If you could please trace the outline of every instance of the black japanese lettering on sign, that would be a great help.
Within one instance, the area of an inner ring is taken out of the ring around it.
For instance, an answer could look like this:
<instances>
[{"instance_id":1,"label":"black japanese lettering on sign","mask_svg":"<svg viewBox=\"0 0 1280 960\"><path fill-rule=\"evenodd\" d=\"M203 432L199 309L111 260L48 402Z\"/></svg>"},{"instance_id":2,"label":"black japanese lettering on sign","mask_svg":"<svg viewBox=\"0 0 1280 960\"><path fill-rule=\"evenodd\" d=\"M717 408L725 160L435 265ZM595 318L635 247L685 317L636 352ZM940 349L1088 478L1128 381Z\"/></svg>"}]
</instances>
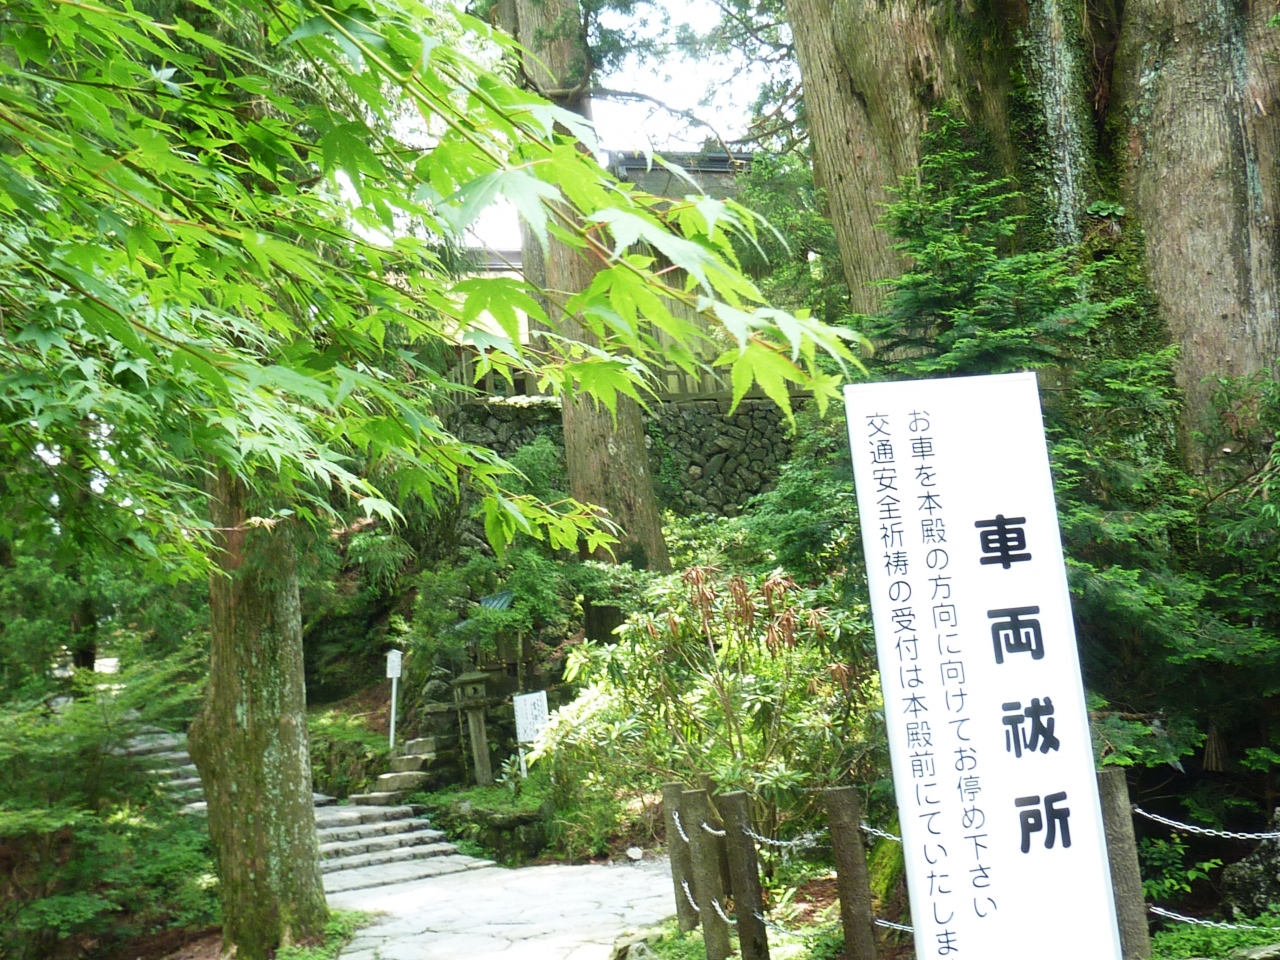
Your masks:
<instances>
[{"instance_id":1,"label":"black japanese lettering on sign","mask_svg":"<svg viewBox=\"0 0 1280 960\"><path fill-rule=\"evenodd\" d=\"M1020 797L1015 800L1015 807L1020 808L1021 840L1021 852L1025 854L1030 850L1031 834L1046 831L1044 847L1051 850L1054 846L1060 829L1063 848L1069 848L1071 844L1069 824L1070 808L1056 806L1067 799L1067 792L1059 792L1043 797L1043 813L1040 808L1041 798L1037 796Z\"/></svg>"},{"instance_id":2,"label":"black japanese lettering on sign","mask_svg":"<svg viewBox=\"0 0 1280 960\"><path fill-rule=\"evenodd\" d=\"M1003 723L1007 728L1005 732L1006 750L1021 759L1024 747L1030 754L1038 751L1043 754L1059 750L1060 742L1055 735L1054 707L1050 697L1032 699L1030 705L1024 709L1021 702L1004 703L1001 708L1005 713Z\"/></svg>"},{"instance_id":3,"label":"black japanese lettering on sign","mask_svg":"<svg viewBox=\"0 0 1280 960\"><path fill-rule=\"evenodd\" d=\"M988 555L980 558L980 564L985 565L999 564L1008 571L1012 563L1032 560L1032 555L1028 552L1016 552L1025 550L1027 544L1024 526L1026 522L1025 517L1007 518L999 513L994 519L975 522L974 527L981 529L980 540L982 552Z\"/></svg>"},{"instance_id":4,"label":"black japanese lettering on sign","mask_svg":"<svg viewBox=\"0 0 1280 960\"><path fill-rule=\"evenodd\" d=\"M987 610L987 617L994 621L991 628L996 664L1003 664L1005 652L1011 654L1028 652L1035 661L1044 658L1043 637L1039 620L1028 617L1041 611L1038 606L1021 607Z\"/></svg>"}]
</instances>

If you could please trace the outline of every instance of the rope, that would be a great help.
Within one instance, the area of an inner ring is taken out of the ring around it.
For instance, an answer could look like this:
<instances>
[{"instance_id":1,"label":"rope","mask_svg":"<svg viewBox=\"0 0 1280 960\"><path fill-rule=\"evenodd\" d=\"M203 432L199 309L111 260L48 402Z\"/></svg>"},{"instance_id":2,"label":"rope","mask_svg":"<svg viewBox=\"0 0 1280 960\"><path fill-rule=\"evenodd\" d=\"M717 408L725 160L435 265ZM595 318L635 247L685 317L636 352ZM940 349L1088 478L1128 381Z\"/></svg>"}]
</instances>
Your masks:
<instances>
[{"instance_id":1,"label":"rope","mask_svg":"<svg viewBox=\"0 0 1280 960\"><path fill-rule=\"evenodd\" d=\"M1179 830L1202 835L1241 840L1265 840L1280 839L1280 832L1241 832L1220 830L1183 823L1155 814L1146 811L1134 805L1133 812L1148 819Z\"/></svg>"},{"instance_id":2,"label":"rope","mask_svg":"<svg viewBox=\"0 0 1280 960\"><path fill-rule=\"evenodd\" d=\"M690 907L697 913L701 912L699 907L695 901L691 892L687 879L681 879L681 884L685 896Z\"/></svg>"},{"instance_id":3,"label":"rope","mask_svg":"<svg viewBox=\"0 0 1280 960\"><path fill-rule=\"evenodd\" d=\"M721 907L719 903L715 898L711 898L711 903L715 911L721 919L727 924L731 926L737 926L737 921L728 917Z\"/></svg>"},{"instance_id":4,"label":"rope","mask_svg":"<svg viewBox=\"0 0 1280 960\"><path fill-rule=\"evenodd\" d=\"M1271 928L1247 924L1235 924L1219 921L1211 921L1187 916L1155 906L1148 906L1149 911L1153 914L1164 918L1194 925L1230 930L1248 930L1271 929Z\"/></svg>"},{"instance_id":5,"label":"rope","mask_svg":"<svg viewBox=\"0 0 1280 960\"><path fill-rule=\"evenodd\" d=\"M679 813L679 811L673 809L671 812L676 829L681 839L687 844L691 842L682 825Z\"/></svg>"}]
</instances>

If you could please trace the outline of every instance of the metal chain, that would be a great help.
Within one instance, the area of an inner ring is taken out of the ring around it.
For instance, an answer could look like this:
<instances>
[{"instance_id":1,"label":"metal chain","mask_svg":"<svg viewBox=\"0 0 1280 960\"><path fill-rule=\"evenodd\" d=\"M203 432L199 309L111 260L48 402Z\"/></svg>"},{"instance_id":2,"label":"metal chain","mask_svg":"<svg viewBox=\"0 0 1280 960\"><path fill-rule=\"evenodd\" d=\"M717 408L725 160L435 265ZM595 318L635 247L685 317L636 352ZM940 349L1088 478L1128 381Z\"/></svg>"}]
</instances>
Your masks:
<instances>
[{"instance_id":1,"label":"metal chain","mask_svg":"<svg viewBox=\"0 0 1280 960\"><path fill-rule=\"evenodd\" d=\"M722 829L718 830L712 827L707 822L703 821L701 823L701 828L707 833L715 837L722 838L726 836L726 831Z\"/></svg>"},{"instance_id":2,"label":"metal chain","mask_svg":"<svg viewBox=\"0 0 1280 960\"><path fill-rule=\"evenodd\" d=\"M828 831L819 831L808 833L789 841L779 840L763 836L755 832L748 827L744 827L743 832L746 836L763 845L778 848L791 848L803 846L812 846L815 842Z\"/></svg>"},{"instance_id":3,"label":"metal chain","mask_svg":"<svg viewBox=\"0 0 1280 960\"><path fill-rule=\"evenodd\" d=\"M890 929L914 934L913 927L877 918L874 921L875 925Z\"/></svg>"},{"instance_id":4,"label":"metal chain","mask_svg":"<svg viewBox=\"0 0 1280 960\"><path fill-rule=\"evenodd\" d=\"M673 821L680 837L687 845L691 842L682 825L679 813L679 811L673 809L672 812Z\"/></svg>"},{"instance_id":5,"label":"metal chain","mask_svg":"<svg viewBox=\"0 0 1280 960\"><path fill-rule=\"evenodd\" d=\"M1258 832L1254 833L1220 830L1183 823L1155 814L1146 811L1134 805L1133 812L1153 821L1187 832L1210 836L1242 840L1263 840L1280 839L1280 832Z\"/></svg>"},{"instance_id":6,"label":"metal chain","mask_svg":"<svg viewBox=\"0 0 1280 960\"><path fill-rule=\"evenodd\" d=\"M711 898L711 903L715 911L722 921L731 926L737 926L737 920L729 918L715 898Z\"/></svg>"},{"instance_id":7,"label":"metal chain","mask_svg":"<svg viewBox=\"0 0 1280 960\"><path fill-rule=\"evenodd\" d=\"M902 843L901 837L885 831L873 827L866 823L861 823L860 828L872 836L886 839L898 843Z\"/></svg>"},{"instance_id":8,"label":"metal chain","mask_svg":"<svg viewBox=\"0 0 1280 960\"><path fill-rule=\"evenodd\" d=\"M1211 921L1187 916L1155 906L1148 906L1149 912L1160 917L1194 925L1231 930L1248 930L1271 929L1248 924L1235 924L1219 921Z\"/></svg>"},{"instance_id":9,"label":"metal chain","mask_svg":"<svg viewBox=\"0 0 1280 960\"><path fill-rule=\"evenodd\" d=\"M681 879L681 885L686 898L691 908L697 913L701 912L699 907L695 901L691 892L687 879Z\"/></svg>"}]
</instances>

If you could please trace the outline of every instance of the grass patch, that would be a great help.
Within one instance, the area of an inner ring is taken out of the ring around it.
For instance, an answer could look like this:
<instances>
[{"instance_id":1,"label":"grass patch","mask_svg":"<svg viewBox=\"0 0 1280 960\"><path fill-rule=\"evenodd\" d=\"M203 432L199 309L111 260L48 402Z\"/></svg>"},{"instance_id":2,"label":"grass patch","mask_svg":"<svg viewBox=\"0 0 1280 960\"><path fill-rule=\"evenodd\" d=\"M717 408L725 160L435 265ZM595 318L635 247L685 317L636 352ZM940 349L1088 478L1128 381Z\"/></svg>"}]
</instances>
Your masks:
<instances>
[{"instance_id":1,"label":"grass patch","mask_svg":"<svg viewBox=\"0 0 1280 960\"><path fill-rule=\"evenodd\" d=\"M307 720L308 731L312 740L323 738L334 740L359 742L375 752L388 752L388 735L369 729L364 715L355 715L331 708L319 708L309 712Z\"/></svg>"},{"instance_id":2,"label":"grass patch","mask_svg":"<svg viewBox=\"0 0 1280 960\"><path fill-rule=\"evenodd\" d=\"M461 787L451 787L428 793L415 793L406 798L406 802L421 803L431 808L454 804L470 803L474 809L497 810L516 812L531 812L539 810L551 797L550 785L535 777L524 780L519 793L504 785Z\"/></svg>"},{"instance_id":3,"label":"grass patch","mask_svg":"<svg viewBox=\"0 0 1280 960\"><path fill-rule=\"evenodd\" d=\"M1280 915L1269 914L1256 919L1237 921L1261 928L1249 930L1229 930L1178 923L1171 923L1169 927L1152 934L1153 956L1159 960L1185 960L1189 958L1226 958L1237 949L1280 943Z\"/></svg>"},{"instance_id":4,"label":"grass patch","mask_svg":"<svg viewBox=\"0 0 1280 960\"><path fill-rule=\"evenodd\" d=\"M331 918L326 926L323 940L320 944L285 946L278 949L275 956L277 960L335 960L342 949L354 939L356 932L374 922L374 915L358 911L342 911L336 910L331 912Z\"/></svg>"}]
</instances>

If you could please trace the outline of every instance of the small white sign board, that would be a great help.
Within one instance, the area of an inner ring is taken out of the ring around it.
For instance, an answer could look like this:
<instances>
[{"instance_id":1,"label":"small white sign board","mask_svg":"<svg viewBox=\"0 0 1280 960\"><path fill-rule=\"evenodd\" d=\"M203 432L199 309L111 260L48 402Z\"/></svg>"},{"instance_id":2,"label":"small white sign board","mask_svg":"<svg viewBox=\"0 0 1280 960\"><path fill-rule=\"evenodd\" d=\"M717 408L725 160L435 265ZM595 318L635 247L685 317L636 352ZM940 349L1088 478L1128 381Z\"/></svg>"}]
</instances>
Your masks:
<instances>
[{"instance_id":1,"label":"small white sign board","mask_svg":"<svg viewBox=\"0 0 1280 960\"><path fill-rule=\"evenodd\" d=\"M896 795L907 871L917 956L922 960L1026 960L1120 960L1121 956L1091 743L1035 374L1010 375L846 386L845 397Z\"/></svg>"},{"instance_id":2,"label":"small white sign board","mask_svg":"<svg viewBox=\"0 0 1280 960\"><path fill-rule=\"evenodd\" d=\"M387 670L386 674L387 678L398 679L402 674L402 660L403 656L402 651L393 649L387 653Z\"/></svg>"},{"instance_id":3,"label":"small white sign board","mask_svg":"<svg viewBox=\"0 0 1280 960\"><path fill-rule=\"evenodd\" d=\"M517 740L521 743L532 743L548 722L548 705L546 691L540 691L533 693L514 696L513 701L517 731Z\"/></svg>"}]
</instances>

